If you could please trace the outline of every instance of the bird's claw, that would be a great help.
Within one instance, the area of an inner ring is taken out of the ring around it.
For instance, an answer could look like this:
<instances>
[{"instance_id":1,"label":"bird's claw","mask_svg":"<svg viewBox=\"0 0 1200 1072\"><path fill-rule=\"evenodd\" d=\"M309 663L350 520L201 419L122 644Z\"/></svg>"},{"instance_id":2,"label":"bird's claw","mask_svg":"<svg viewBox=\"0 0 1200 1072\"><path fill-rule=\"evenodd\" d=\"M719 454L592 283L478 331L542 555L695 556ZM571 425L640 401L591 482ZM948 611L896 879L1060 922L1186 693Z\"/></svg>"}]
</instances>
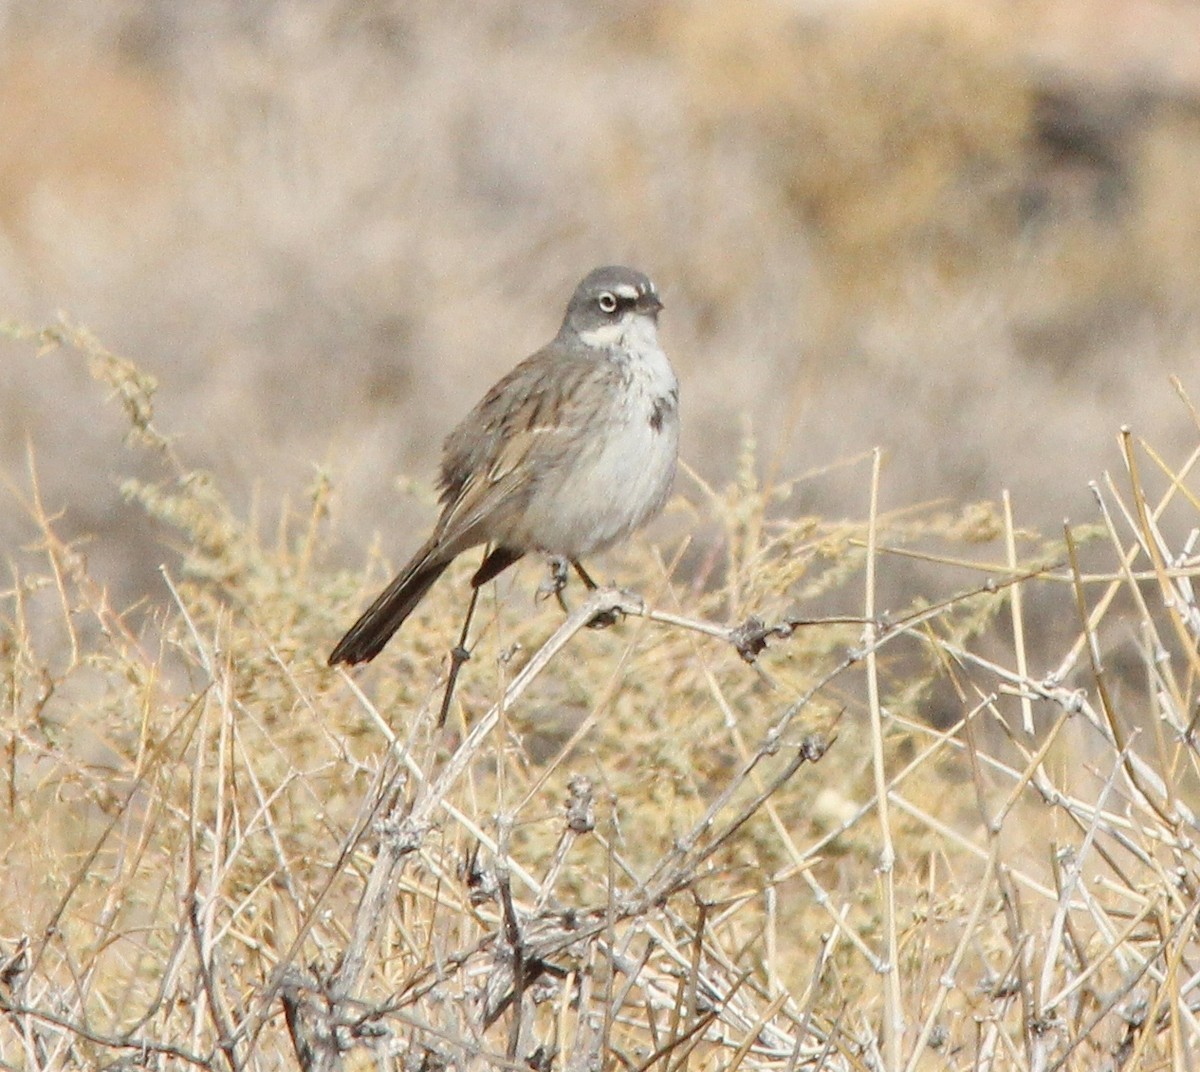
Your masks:
<instances>
[{"instance_id":1,"label":"bird's claw","mask_svg":"<svg viewBox=\"0 0 1200 1072\"><path fill-rule=\"evenodd\" d=\"M549 576L539 584L536 594L537 600L544 600L551 597L555 598L565 613L570 613L562 594L568 582L568 564L566 560L558 557L551 559Z\"/></svg>"},{"instance_id":2,"label":"bird's claw","mask_svg":"<svg viewBox=\"0 0 1200 1072\"><path fill-rule=\"evenodd\" d=\"M599 612L587 623L589 628L598 629L607 628L623 620L629 613L640 614L645 611L645 602L641 595L636 592L626 589L619 589L622 604Z\"/></svg>"},{"instance_id":3,"label":"bird's claw","mask_svg":"<svg viewBox=\"0 0 1200 1072\"><path fill-rule=\"evenodd\" d=\"M610 627L625 617L624 611L620 608L611 608L613 609L599 612L590 619L587 623L587 627L591 629L602 629Z\"/></svg>"}]
</instances>

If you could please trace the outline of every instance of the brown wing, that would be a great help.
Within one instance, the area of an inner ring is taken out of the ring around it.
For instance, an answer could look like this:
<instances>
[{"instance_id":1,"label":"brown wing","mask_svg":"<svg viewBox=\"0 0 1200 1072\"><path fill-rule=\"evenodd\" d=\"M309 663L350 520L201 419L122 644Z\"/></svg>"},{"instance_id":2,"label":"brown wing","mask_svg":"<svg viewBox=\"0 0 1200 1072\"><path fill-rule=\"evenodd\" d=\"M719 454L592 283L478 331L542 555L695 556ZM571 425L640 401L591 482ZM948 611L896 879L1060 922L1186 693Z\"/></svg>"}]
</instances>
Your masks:
<instances>
[{"instance_id":1,"label":"brown wing","mask_svg":"<svg viewBox=\"0 0 1200 1072\"><path fill-rule=\"evenodd\" d=\"M592 354L578 354L554 343L525 360L499 381L445 440L441 477L441 500L445 507L434 534L439 545L465 547L488 538L476 539L479 528L508 511L521 511L535 485L536 474L567 458L589 424L600 416L595 399L608 396L601 381L621 375L616 367ZM595 388L580 389L587 380L596 380Z\"/></svg>"}]
</instances>

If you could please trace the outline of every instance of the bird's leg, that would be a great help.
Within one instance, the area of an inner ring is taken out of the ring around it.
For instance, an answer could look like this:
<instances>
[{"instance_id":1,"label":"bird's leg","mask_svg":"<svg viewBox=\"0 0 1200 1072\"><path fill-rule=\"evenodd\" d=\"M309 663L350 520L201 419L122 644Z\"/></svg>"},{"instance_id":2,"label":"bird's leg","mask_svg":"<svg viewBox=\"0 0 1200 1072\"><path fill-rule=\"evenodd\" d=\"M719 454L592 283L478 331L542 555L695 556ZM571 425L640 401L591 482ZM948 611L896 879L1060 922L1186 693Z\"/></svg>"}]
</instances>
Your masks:
<instances>
[{"instance_id":1,"label":"bird's leg","mask_svg":"<svg viewBox=\"0 0 1200 1072\"><path fill-rule=\"evenodd\" d=\"M554 556L551 560L551 575L539 588L539 595L543 597L553 594L565 614L571 612L563 594L568 580L568 560L559 556ZM589 628L605 628L615 623L622 615L618 609L599 613L587 624ZM569 563L590 592L595 591L599 586L579 561L571 559Z\"/></svg>"},{"instance_id":2,"label":"bird's leg","mask_svg":"<svg viewBox=\"0 0 1200 1072\"><path fill-rule=\"evenodd\" d=\"M599 587L579 561L573 559L571 563L577 574L583 582L589 591L594 591Z\"/></svg>"},{"instance_id":3,"label":"bird's leg","mask_svg":"<svg viewBox=\"0 0 1200 1072\"><path fill-rule=\"evenodd\" d=\"M450 653L451 663L437 725L439 730L444 726L452 701L458 675L463 663L469 660L471 654L466 645L468 639L470 626L479 595L479 587L473 587L471 596L458 644Z\"/></svg>"},{"instance_id":4,"label":"bird's leg","mask_svg":"<svg viewBox=\"0 0 1200 1072\"><path fill-rule=\"evenodd\" d=\"M571 613L563 595L568 579L567 560L558 556L553 556L550 561L550 575L539 587L537 594L540 599L553 595L559 604L564 613Z\"/></svg>"},{"instance_id":5,"label":"bird's leg","mask_svg":"<svg viewBox=\"0 0 1200 1072\"><path fill-rule=\"evenodd\" d=\"M595 629L606 628L614 624L622 615L618 608L613 610L599 613L588 622L588 627ZM573 559L571 564L589 591L594 591L599 587L579 561Z\"/></svg>"}]
</instances>

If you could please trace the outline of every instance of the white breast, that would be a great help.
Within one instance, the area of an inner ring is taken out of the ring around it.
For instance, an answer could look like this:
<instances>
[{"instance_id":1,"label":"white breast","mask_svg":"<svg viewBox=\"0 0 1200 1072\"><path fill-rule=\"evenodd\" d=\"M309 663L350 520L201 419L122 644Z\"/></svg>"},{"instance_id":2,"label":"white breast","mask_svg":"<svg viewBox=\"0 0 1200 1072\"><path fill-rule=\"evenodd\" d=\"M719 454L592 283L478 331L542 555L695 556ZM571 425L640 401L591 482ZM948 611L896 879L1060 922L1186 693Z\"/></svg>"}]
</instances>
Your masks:
<instances>
[{"instance_id":1,"label":"white breast","mask_svg":"<svg viewBox=\"0 0 1200 1072\"><path fill-rule=\"evenodd\" d=\"M652 317L634 316L590 334L613 332L605 341L606 359L621 364L625 390L612 401L609 417L593 448L584 454L565 485L549 491L554 501L541 504L558 518L555 545L541 548L548 553L574 559L590 555L630 535L662 507L670 491L676 465L679 432L677 379L668 359L660 346ZM601 340L583 339L590 346Z\"/></svg>"}]
</instances>

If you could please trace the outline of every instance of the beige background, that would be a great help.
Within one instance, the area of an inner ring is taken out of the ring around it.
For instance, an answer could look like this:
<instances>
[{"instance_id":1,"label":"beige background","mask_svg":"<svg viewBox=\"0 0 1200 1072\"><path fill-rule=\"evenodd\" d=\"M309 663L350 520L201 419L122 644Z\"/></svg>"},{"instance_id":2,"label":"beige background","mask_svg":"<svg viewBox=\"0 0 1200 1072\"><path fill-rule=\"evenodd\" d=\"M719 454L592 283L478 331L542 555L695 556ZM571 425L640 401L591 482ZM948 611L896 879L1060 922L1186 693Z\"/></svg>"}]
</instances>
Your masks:
<instances>
[{"instance_id":1,"label":"beige background","mask_svg":"<svg viewBox=\"0 0 1200 1072\"><path fill-rule=\"evenodd\" d=\"M867 479L861 452L887 447L885 506L992 498L1011 487L1021 522L1048 525L1091 515L1086 481L1120 465L1113 434L1126 421L1178 460L1195 442L1195 429L1167 380L1175 372L1200 398L1200 8L1184 0L1062 0L673 3L465 2L225 3L29 2L0 3L0 317L39 327L62 313L159 378L159 421L189 463L213 471L239 507L272 517L284 495L299 500L317 464L333 472L336 561L358 566L377 531L395 559L421 539L440 437L497 376L553 334L575 280L596 263L627 261L653 274L667 303L663 334L683 382L685 461L717 485L731 479L744 429L753 428L763 475L804 476L787 511L863 516ZM91 565L127 600L158 589L163 535L116 491L125 474L155 470L122 446L122 418L76 357L0 341L0 448L4 472L26 488L26 445L31 443L48 507L65 510L63 532L88 536ZM8 547L34 530L6 491L0 539Z\"/></svg>"}]
</instances>

